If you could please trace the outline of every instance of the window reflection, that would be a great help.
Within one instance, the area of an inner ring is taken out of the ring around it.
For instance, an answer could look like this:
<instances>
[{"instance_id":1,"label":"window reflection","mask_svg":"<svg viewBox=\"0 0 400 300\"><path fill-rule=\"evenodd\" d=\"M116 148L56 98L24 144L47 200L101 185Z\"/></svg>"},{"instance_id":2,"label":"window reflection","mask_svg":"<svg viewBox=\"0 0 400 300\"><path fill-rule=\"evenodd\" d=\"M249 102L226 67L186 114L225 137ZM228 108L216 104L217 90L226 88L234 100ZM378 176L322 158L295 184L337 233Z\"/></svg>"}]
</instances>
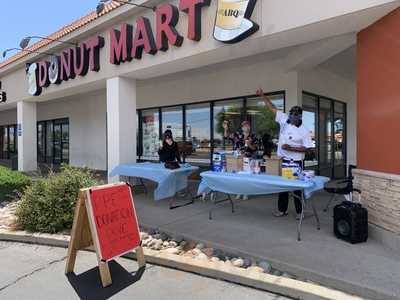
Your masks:
<instances>
[{"instance_id":1,"label":"window reflection","mask_svg":"<svg viewBox=\"0 0 400 300\"><path fill-rule=\"evenodd\" d=\"M252 131L260 138L261 138L266 134L270 135L270 137L273 141L275 145L274 151L276 152L279 135L279 126L275 120L275 116L265 105L261 98L256 97L254 98L248 98L247 101L246 118L251 124ZM268 96L278 110L283 111L284 109L284 94L277 94L275 95L270 95Z\"/></svg>"},{"instance_id":2,"label":"window reflection","mask_svg":"<svg viewBox=\"0 0 400 300\"><path fill-rule=\"evenodd\" d=\"M143 159L153 159L158 160L158 153L157 153L159 146L159 113L158 109L152 109L150 110L144 110L142 113L142 119L143 141Z\"/></svg>"},{"instance_id":3,"label":"window reflection","mask_svg":"<svg viewBox=\"0 0 400 300\"><path fill-rule=\"evenodd\" d=\"M214 144L214 153L223 150L232 151L233 147L230 141L223 138L224 130L222 126L224 121L229 121L230 127L232 131L239 129L241 125L243 106L243 99L237 100L216 102L214 105Z\"/></svg>"},{"instance_id":4,"label":"window reflection","mask_svg":"<svg viewBox=\"0 0 400 300\"><path fill-rule=\"evenodd\" d=\"M210 126L210 105L208 102L207 104L191 105L186 106L186 140L188 144L192 146L192 154L187 157L186 161L188 162L204 164L210 164L211 135Z\"/></svg>"},{"instance_id":5,"label":"window reflection","mask_svg":"<svg viewBox=\"0 0 400 300\"><path fill-rule=\"evenodd\" d=\"M177 107L174 107L162 108L162 133L166 130L171 130L173 135L173 137L176 142L180 142L183 141L183 111L181 106Z\"/></svg>"}]
</instances>

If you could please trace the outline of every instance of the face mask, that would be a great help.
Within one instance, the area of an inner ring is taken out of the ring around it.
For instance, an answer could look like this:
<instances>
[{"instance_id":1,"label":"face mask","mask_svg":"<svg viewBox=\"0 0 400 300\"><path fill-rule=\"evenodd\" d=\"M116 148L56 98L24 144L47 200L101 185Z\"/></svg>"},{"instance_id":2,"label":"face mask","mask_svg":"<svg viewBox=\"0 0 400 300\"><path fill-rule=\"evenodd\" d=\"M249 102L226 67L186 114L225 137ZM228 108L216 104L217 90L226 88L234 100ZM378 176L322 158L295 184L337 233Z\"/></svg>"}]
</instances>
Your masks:
<instances>
[{"instance_id":1,"label":"face mask","mask_svg":"<svg viewBox=\"0 0 400 300\"><path fill-rule=\"evenodd\" d=\"M290 114L289 117L289 122L294 125L299 125L302 120L302 115L296 114Z\"/></svg>"},{"instance_id":2,"label":"face mask","mask_svg":"<svg viewBox=\"0 0 400 300\"><path fill-rule=\"evenodd\" d=\"M246 127L242 127L242 131L245 133L249 133L250 132L250 128Z\"/></svg>"}]
</instances>

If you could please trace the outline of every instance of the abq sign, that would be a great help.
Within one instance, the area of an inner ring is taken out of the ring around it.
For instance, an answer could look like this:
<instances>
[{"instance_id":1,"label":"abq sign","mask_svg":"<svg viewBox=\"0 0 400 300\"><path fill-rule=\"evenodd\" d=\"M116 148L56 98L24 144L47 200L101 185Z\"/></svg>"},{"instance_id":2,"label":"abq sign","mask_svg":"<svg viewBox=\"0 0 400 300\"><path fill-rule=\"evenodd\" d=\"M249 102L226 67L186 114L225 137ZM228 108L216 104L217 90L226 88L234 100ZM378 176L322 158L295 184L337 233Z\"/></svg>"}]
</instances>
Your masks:
<instances>
[{"instance_id":1,"label":"abq sign","mask_svg":"<svg viewBox=\"0 0 400 300\"><path fill-rule=\"evenodd\" d=\"M135 26L124 23L117 29L113 28L109 30L110 38L110 52L109 63L116 65L136 59L141 60L143 53L154 55L159 51L167 51L170 45L179 47L183 44L184 38L176 28L182 11L188 17L186 37L190 40L201 41L201 34L202 8L210 6L211 0L180 0L178 7L171 4L161 4L155 8L153 26L148 17L141 16L137 17ZM96 36L77 46L66 50L58 55L53 55L50 61L44 60L30 64L27 69L28 85L28 92L34 96L40 95L45 88L52 84L61 84L61 82L76 78L78 76L85 76L89 71L97 73L100 69L100 51L105 45L104 37ZM213 35L216 40L226 43L235 43L244 39L258 30L259 26L250 19L257 0L218 0L218 5Z\"/></svg>"}]
</instances>

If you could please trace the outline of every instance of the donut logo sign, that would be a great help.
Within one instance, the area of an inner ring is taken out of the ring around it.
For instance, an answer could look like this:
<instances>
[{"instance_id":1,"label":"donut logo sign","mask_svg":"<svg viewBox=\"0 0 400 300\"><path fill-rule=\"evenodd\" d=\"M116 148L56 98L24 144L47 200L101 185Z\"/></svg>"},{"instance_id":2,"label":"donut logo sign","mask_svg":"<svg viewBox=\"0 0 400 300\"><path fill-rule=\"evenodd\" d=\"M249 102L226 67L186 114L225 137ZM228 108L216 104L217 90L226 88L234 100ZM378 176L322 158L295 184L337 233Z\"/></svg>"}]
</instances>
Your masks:
<instances>
[{"instance_id":1,"label":"donut logo sign","mask_svg":"<svg viewBox=\"0 0 400 300\"><path fill-rule=\"evenodd\" d=\"M257 0L218 0L218 5L214 31L214 38L220 42L233 44L241 41L253 34L259 30L259 25L250 20L252 14Z\"/></svg>"}]
</instances>

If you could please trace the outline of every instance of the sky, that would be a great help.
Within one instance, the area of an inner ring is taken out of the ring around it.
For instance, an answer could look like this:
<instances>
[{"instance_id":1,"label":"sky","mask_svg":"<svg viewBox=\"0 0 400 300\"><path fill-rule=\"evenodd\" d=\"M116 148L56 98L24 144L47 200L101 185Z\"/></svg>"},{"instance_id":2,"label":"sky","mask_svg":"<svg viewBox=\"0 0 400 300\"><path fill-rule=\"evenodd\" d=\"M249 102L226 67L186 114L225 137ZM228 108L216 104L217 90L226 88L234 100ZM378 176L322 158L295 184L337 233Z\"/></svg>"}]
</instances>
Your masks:
<instances>
[{"instance_id":1,"label":"sky","mask_svg":"<svg viewBox=\"0 0 400 300\"><path fill-rule=\"evenodd\" d=\"M21 40L24 36L35 35L46 36L58 30L62 27L72 22L90 12L96 8L98 0L0 0L0 51L2 52L8 48L18 47ZM6 58L12 56L16 52L10 52ZM3 58L0 54L0 62Z\"/></svg>"}]
</instances>

